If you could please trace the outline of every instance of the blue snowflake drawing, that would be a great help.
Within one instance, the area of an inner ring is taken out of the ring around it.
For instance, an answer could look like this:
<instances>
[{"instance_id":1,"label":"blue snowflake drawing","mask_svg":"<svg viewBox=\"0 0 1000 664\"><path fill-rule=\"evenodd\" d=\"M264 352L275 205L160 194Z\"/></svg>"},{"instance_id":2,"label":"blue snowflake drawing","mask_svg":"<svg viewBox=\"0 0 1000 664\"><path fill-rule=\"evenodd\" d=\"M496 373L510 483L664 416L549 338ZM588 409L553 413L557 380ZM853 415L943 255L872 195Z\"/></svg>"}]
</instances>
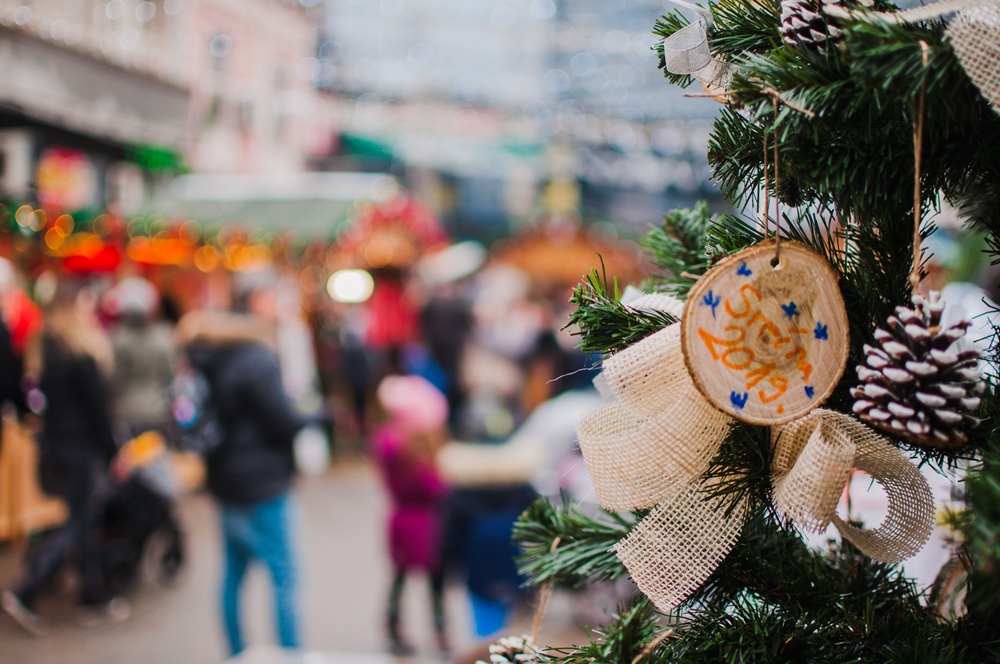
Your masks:
<instances>
[{"instance_id":1,"label":"blue snowflake drawing","mask_svg":"<svg viewBox=\"0 0 1000 664\"><path fill-rule=\"evenodd\" d=\"M807 397L811 399L814 395L815 390L812 386L806 385L804 388Z\"/></svg>"},{"instance_id":2,"label":"blue snowflake drawing","mask_svg":"<svg viewBox=\"0 0 1000 664\"><path fill-rule=\"evenodd\" d=\"M733 391L730 395L730 399L733 405L738 409L743 409L747 402L749 396L747 392L743 392L742 394L738 394L737 392Z\"/></svg>"},{"instance_id":3,"label":"blue snowflake drawing","mask_svg":"<svg viewBox=\"0 0 1000 664\"><path fill-rule=\"evenodd\" d=\"M797 306L795 302L790 302L786 305L780 305L782 310L789 319L790 319L800 314L797 309Z\"/></svg>"},{"instance_id":4,"label":"blue snowflake drawing","mask_svg":"<svg viewBox=\"0 0 1000 664\"><path fill-rule=\"evenodd\" d=\"M716 309L721 302L721 296L715 296L711 290L703 297L702 304L705 305L710 306L712 310L713 319L717 318L716 317Z\"/></svg>"},{"instance_id":5,"label":"blue snowflake drawing","mask_svg":"<svg viewBox=\"0 0 1000 664\"><path fill-rule=\"evenodd\" d=\"M740 276L752 276L752 272L747 266L747 262L743 261L735 273Z\"/></svg>"},{"instance_id":6,"label":"blue snowflake drawing","mask_svg":"<svg viewBox=\"0 0 1000 664\"><path fill-rule=\"evenodd\" d=\"M817 321L816 326L813 332L815 339L820 340L828 340L828 326L824 325Z\"/></svg>"}]
</instances>

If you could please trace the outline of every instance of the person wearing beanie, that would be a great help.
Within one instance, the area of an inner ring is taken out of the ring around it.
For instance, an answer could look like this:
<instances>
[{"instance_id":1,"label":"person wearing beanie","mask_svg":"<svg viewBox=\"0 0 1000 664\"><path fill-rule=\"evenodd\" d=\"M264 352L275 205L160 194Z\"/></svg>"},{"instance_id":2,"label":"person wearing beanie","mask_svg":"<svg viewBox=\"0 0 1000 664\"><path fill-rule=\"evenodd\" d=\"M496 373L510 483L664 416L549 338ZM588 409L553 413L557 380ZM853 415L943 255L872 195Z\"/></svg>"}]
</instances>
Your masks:
<instances>
[{"instance_id":1,"label":"person wearing beanie","mask_svg":"<svg viewBox=\"0 0 1000 664\"><path fill-rule=\"evenodd\" d=\"M377 399L387 416L387 422L372 433L371 440L372 454L379 466L392 503L387 522L388 547L394 570L386 618L390 650L397 655L411 654L412 650L401 634L400 602L407 576L413 572L423 572L429 577L435 627L439 648L443 653L449 651L443 603L443 572L440 553L441 516L447 489L435 465L435 456L445 437L448 408L446 397L426 380L417 376L390 375L383 379L377 390Z\"/></svg>"}]
</instances>

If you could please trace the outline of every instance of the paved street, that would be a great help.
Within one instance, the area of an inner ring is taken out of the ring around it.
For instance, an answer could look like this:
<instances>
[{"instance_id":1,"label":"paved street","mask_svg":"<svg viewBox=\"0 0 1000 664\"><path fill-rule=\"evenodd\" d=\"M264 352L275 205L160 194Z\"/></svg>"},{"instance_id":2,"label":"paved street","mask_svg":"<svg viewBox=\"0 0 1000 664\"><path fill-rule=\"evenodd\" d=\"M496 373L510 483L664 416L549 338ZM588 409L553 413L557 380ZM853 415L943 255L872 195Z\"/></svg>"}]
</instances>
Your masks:
<instances>
[{"instance_id":1,"label":"paved street","mask_svg":"<svg viewBox=\"0 0 1000 664\"><path fill-rule=\"evenodd\" d=\"M208 498L200 494L183 500L183 519L189 531L190 560L187 568L177 587L163 588L147 583L132 593L133 615L126 623L87 629L73 625L71 609L65 602L52 601L42 606L42 613L54 623L51 634L41 640L24 635L7 617L0 617L0 663L35 664L205 664L221 662L225 654L216 611L216 596L221 561L215 509ZM389 564L383 547L382 518L386 504L374 473L367 466L357 465L335 469L323 477L302 480L297 487L302 520L303 610L305 638L309 651L377 652L383 649L382 614L389 576ZM251 644L274 643L267 577L258 569L245 588L248 639ZM427 655L433 652L428 593L419 579L407 592L404 623L413 642ZM449 599L450 632L458 649L470 643L465 601L460 589L451 589ZM0 583L5 585L16 572L17 559L10 547L0 549Z\"/></svg>"}]
</instances>

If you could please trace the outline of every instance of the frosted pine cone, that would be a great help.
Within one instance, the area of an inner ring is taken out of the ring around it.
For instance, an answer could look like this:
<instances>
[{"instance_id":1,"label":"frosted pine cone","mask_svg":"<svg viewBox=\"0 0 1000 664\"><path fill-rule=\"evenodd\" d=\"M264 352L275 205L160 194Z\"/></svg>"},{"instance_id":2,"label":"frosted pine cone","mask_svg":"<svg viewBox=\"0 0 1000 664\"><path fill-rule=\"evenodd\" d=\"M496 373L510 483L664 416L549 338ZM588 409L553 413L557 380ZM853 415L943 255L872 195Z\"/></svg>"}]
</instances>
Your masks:
<instances>
[{"instance_id":1,"label":"frosted pine cone","mask_svg":"<svg viewBox=\"0 0 1000 664\"><path fill-rule=\"evenodd\" d=\"M843 12L836 11L845 9L845 0L781 0L780 31L784 41L793 46L803 45L812 48L821 49L829 40L837 40L843 35L837 16ZM859 0L849 4L871 7L874 0Z\"/></svg>"},{"instance_id":2,"label":"frosted pine cone","mask_svg":"<svg viewBox=\"0 0 1000 664\"><path fill-rule=\"evenodd\" d=\"M531 643L531 639L527 635L519 637L513 636L500 638L496 643L489 646L490 662L477 661L476 664L528 664L539 661L537 648Z\"/></svg>"},{"instance_id":3,"label":"frosted pine cone","mask_svg":"<svg viewBox=\"0 0 1000 664\"><path fill-rule=\"evenodd\" d=\"M981 395L985 387L978 369L979 352L975 350L956 352L949 349L956 341L964 336L971 323L963 321L942 329L940 325L944 304L938 292L933 292L925 299L917 294L912 297L913 309L901 306L887 320L890 331L878 328L874 336L880 347L864 346L867 366L857 365L857 376L863 383L851 391L856 400L853 409L863 420L890 433L916 443L941 448L959 448L969 440L963 429L978 425L979 421L969 413L979 408Z\"/></svg>"}]
</instances>

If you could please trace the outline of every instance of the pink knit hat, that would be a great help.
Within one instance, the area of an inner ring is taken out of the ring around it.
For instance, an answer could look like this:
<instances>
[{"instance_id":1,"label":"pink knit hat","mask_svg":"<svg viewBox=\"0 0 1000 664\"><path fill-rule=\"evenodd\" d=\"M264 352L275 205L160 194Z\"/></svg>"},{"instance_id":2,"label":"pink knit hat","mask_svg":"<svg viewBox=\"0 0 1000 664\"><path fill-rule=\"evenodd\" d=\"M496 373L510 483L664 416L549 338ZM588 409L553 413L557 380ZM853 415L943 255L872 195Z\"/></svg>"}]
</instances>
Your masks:
<instances>
[{"instance_id":1,"label":"pink knit hat","mask_svg":"<svg viewBox=\"0 0 1000 664\"><path fill-rule=\"evenodd\" d=\"M407 431L415 433L430 431L443 426L447 420L448 412L448 404L443 394L424 378L412 375L403 376L391 375L382 380L377 390L377 397L381 405L389 415L392 421Z\"/></svg>"}]
</instances>

